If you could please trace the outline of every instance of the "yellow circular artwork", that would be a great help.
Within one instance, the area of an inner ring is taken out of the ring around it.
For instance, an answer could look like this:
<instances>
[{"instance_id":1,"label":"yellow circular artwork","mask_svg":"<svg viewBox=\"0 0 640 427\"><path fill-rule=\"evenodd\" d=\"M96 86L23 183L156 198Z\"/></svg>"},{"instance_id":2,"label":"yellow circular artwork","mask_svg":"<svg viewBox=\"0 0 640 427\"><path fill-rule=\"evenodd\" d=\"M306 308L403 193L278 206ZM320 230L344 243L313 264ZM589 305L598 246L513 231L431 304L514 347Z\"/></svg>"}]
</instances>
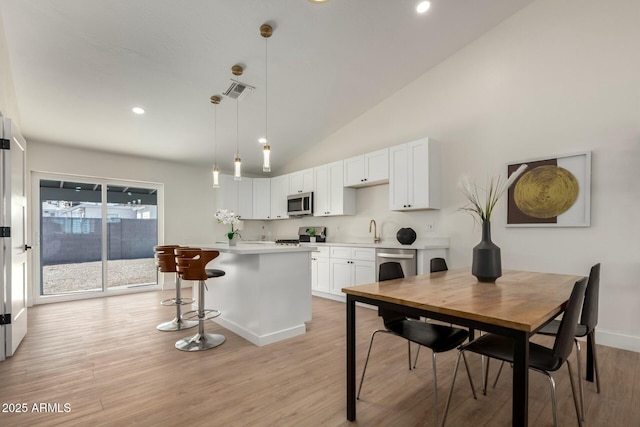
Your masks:
<instances>
[{"instance_id":1,"label":"yellow circular artwork","mask_svg":"<svg viewBox=\"0 0 640 427\"><path fill-rule=\"evenodd\" d=\"M567 211L576 201L579 190L579 185L574 175L564 168L552 165L543 165L535 168L523 174L518 181L514 189L514 200L518 208L527 215L536 218L550 218L555 217Z\"/></svg>"}]
</instances>

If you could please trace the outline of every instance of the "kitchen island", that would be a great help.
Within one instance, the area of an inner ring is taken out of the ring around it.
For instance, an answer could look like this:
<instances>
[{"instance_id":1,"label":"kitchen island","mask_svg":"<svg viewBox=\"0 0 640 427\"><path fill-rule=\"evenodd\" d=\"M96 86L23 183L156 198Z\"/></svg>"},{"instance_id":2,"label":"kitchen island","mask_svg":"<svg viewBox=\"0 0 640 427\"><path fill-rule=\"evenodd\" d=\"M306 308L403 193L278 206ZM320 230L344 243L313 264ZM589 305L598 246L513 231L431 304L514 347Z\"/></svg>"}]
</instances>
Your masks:
<instances>
[{"instance_id":1,"label":"kitchen island","mask_svg":"<svg viewBox=\"0 0 640 427\"><path fill-rule=\"evenodd\" d=\"M230 246L226 243L202 244L196 246L206 249L220 250L220 256L209 263L206 267L225 270L225 276L207 280L208 290L205 291L205 308L221 310L221 315L212 320L258 346L265 345L306 333L305 321L311 321L311 253L316 247L278 245L271 243L241 243L236 246Z\"/></svg>"}]
</instances>

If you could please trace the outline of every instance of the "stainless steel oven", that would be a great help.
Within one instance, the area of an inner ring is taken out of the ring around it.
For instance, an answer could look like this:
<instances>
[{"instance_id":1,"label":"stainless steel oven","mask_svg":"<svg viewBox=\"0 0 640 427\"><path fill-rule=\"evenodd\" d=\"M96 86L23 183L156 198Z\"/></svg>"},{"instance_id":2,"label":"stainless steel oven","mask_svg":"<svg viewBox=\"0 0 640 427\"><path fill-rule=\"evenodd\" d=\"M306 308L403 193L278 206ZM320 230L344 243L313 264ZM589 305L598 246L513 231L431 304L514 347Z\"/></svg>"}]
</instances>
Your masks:
<instances>
[{"instance_id":1,"label":"stainless steel oven","mask_svg":"<svg viewBox=\"0 0 640 427\"><path fill-rule=\"evenodd\" d=\"M380 264L387 262L396 262L400 264L402 268L405 277L417 275L417 251L413 249L381 249L376 249L376 272L375 270L376 281L378 281L379 276Z\"/></svg>"},{"instance_id":2,"label":"stainless steel oven","mask_svg":"<svg viewBox=\"0 0 640 427\"><path fill-rule=\"evenodd\" d=\"M287 196L287 214L290 216L296 216L313 215L313 192L308 192L306 193L295 194Z\"/></svg>"}]
</instances>

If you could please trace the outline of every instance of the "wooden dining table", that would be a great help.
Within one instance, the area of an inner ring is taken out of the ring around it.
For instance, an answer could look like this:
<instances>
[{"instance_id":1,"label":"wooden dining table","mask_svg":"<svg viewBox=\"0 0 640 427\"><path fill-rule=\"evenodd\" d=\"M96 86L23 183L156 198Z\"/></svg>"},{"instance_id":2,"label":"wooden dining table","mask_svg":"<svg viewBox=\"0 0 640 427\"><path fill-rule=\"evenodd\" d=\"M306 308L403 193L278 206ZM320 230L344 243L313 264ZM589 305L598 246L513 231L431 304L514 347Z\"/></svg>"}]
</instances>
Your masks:
<instances>
[{"instance_id":1,"label":"wooden dining table","mask_svg":"<svg viewBox=\"0 0 640 427\"><path fill-rule=\"evenodd\" d=\"M472 330L479 330L511 337L514 341L512 425L525 427L528 423L529 338L547 323L564 311L574 285L583 276L524 271L504 270L502 276L494 283L478 282L469 268L464 268L350 287L341 289L347 296L346 312L347 408L347 419L353 422L356 418L356 316L355 303L360 302L384 308L398 310L412 316L420 316L468 327Z\"/></svg>"}]
</instances>

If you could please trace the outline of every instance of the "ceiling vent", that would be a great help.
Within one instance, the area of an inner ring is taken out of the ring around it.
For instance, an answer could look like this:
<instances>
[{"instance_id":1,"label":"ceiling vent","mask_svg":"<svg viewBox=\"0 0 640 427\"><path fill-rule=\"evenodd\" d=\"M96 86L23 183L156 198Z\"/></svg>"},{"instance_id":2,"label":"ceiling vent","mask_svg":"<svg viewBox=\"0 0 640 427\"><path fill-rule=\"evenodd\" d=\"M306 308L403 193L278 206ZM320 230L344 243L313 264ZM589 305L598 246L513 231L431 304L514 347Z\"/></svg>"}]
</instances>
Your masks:
<instances>
[{"instance_id":1,"label":"ceiling vent","mask_svg":"<svg viewBox=\"0 0 640 427\"><path fill-rule=\"evenodd\" d=\"M233 79L231 84L223 93L223 95L232 99L241 100L245 98L251 91L255 89L254 87L241 82L234 80Z\"/></svg>"}]
</instances>

